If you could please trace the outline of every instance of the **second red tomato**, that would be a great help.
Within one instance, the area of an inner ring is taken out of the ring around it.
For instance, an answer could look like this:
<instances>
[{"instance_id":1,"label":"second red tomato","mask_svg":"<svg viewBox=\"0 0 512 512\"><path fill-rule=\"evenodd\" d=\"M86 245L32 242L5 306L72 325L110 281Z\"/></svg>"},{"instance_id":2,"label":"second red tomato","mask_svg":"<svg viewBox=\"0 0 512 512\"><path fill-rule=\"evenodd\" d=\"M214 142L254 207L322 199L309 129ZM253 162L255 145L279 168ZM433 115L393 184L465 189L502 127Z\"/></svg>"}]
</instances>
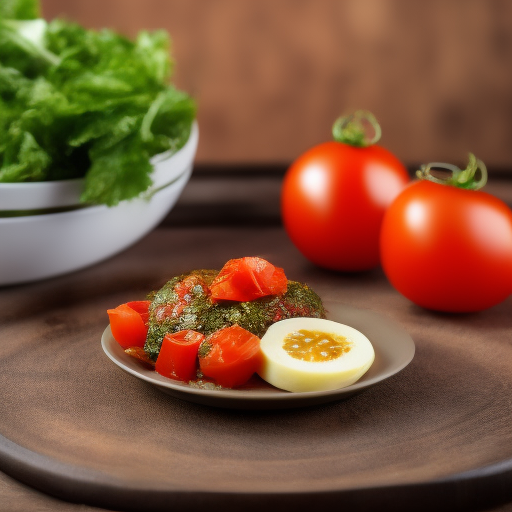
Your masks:
<instances>
[{"instance_id":1,"label":"second red tomato","mask_svg":"<svg viewBox=\"0 0 512 512\"><path fill-rule=\"evenodd\" d=\"M504 202L492 195L481 191L471 190L420 180L404 190L386 212L381 231L381 254L383 270L391 283L399 292L416 304L425 308L445 312L474 312L489 308L505 300L512 292L512 211Z\"/></svg>"},{"instance_id":2,"label":"second red tomato","mask_svg":"<svg viewBox=\"0 0 512 512\"><path fill-rule=\"evenodd\" d=\"M341 271L358 271L371 269L379 265L379 236L382 219L387 208L409 182L408 172L402 164L392 153L380 146L356 147L343 143L331 141L314 147L297 159L288 170L283 183L281 199L282 218L286 230L293 243L306 258L321 267Z\"/></svg>"}]
</instances>

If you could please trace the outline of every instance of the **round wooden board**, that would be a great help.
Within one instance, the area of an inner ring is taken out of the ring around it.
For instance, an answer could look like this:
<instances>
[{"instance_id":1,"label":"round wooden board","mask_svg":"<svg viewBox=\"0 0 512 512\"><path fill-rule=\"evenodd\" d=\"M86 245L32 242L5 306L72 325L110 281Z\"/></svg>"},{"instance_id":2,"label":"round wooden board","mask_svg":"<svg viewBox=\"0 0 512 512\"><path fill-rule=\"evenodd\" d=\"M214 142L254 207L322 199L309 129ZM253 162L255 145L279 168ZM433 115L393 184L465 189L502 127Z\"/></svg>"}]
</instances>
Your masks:
<instances>
[{"instance_id":1,"label":"round wooden board","mask_svg":"<svg viewBox=\"0 0 512 512\"><path fill-rule=\"evenodd\" d=\"M187 244L191 239L186 231L162 231L117 258L80 273L36 284L0 290L2 341L0 348L0 469L23 482L62 499L120 510L220 510L303 509L349 506L356 510L474 510L512 499L512 390L511 299L480 315L437 315L414 307L393 291L379 272L356 277L335 275L302 264L291 247L283 243L281 230L255 230L241 253L256 254L258 245L266 257L285 268L290 278L305 281L328 300L378 312L400 325L416 342L416 356L403 371L346 400L296 409L258 411L230 410L191 403L171 396L117 368L103 353L99 340L106 324L105 310L127 300L139 300L152 284L169 275L169 260L161 256L172 243L184 248L171 273L179 273L185 265L212 266L229 254L217 253L202 265ZM218 247L227 247L237 230L217 230ZM209 232L198 230L194 236L206 238Z\"/></svg>"}]
</instances>

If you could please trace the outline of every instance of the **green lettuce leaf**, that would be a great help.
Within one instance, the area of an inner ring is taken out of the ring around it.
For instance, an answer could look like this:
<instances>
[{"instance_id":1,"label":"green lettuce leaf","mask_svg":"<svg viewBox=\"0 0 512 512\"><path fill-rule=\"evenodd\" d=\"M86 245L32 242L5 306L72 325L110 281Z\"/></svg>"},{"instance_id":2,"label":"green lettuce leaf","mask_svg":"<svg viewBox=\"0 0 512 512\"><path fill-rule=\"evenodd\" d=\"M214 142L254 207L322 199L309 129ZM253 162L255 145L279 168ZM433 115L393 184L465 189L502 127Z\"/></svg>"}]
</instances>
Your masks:
<instances>
[{"instance_id":1,"label":"green lettuce leaf","mask_svg":"<svg viewBox=\"0 0 512 512\"><path fill-rule=\"evenodd\" d=\"M49 23L37 18L40 8L37 2L25 0L2 0L0 11L0 182L35 181L85 177L84 202L114 205L121 201L139 196L150 187L152 170L150 159L154 154L179 150L188 139L196 113L195 102L185 93L176 89L170 82L173 66L169 53L170 40L166 31L141 32L134 41L110 30L94 31L64 20L54 20Z\"/></svg>"},{"instance_id":2,"label":"green lettuce leaf","mask_svg":"<svg viewBox=\"0 0 512 512\"><path fill-rule=\"evenodd\" d=\"M27 20L40 18L40 8L38 0L2 0L0 3L0 19L10 19Z\"/></svg>"},{"instance_id":3,"label":"green lettuce leaf","mask_svg":"<svg viewBox=\"0 0 512 512\"><path fill-rule=\"evenodd\" d=\"M51 162L51 158L39 145L30 132L22 132L13 128L12 139L13 143L7 152L5 152L4 164L0 172L0 181L40 181L44 180L48 168ZM16 145L16 150L13 150Z\"/></svg>"},{"instance_id":4,"label":"green lettuce leaf","mask_svg":"<svg viewBox=\"0 0 512 512\"><path fill-rule=\"evenodd\" d=\"M86 202L102 203L112 206L118 204L120 201L136 197L151 185L151 177L152 167L149 161L149 156L137 134L125 138L106 151L93 146L91 150L92 160L92 165L86 176L86 188L81 199Z\"/></svg>"}]
</instances>

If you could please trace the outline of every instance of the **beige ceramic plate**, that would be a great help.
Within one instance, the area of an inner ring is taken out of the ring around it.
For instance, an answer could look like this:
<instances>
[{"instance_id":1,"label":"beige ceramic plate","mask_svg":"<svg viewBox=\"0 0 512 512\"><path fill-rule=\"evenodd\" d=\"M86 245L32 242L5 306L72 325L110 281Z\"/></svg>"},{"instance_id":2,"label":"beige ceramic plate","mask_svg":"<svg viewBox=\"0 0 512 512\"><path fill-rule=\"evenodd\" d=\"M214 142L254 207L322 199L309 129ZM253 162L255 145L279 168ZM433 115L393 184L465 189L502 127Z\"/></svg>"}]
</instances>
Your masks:
<instances>
[{"instance_id":1,"label":"beige ceramic plate","mask_svg":"<svg viewBox=\"0 0 512 512\"><path fill-rule=\"evenodd\" d=\"M240 409L276 409L309 406L345 399L370 387L396 374L412 361L415 351L415 345L410 335L394 322L372 311L356 309L342 304L325 302L329 319L348 325L362 332L371 342L375 351L375 361L366 374L357 382L344 388L329 391L293 393L280 390L255 377L242 388L232 389L204 389L168 379L145 367L136 360L126 354L112 336L110 327L105 328L102 338L102 347L109 358L118 366L129 373L156 386L163 391L177 398L206 405Z\"/></svg>"}]
</instances>

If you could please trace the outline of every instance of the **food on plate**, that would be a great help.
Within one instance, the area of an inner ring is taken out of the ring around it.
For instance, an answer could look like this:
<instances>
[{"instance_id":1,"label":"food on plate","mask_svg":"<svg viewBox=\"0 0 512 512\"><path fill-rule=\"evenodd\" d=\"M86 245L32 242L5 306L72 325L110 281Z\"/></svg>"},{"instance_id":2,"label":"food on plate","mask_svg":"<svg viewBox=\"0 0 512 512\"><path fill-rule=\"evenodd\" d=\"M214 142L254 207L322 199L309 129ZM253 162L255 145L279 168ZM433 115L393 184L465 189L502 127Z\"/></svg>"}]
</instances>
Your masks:
<instances>
[{"instance_id":1,"label":"food on plate","mask_svg":"<svg viewBox=\"0 0 512 512\"><path fill-rule=\"evenodd\" d=\"M124 350L126 354L136 359L145 365L154 369L155 365L155 361L149 358L149 357L146 353L142 347L134 346L135 347L130 347Z\"/></svg>"},{"instance_id":2,"label":"food on plate","mask_svg":"<svg viewBox=\"0 0 512 512\"><path fill-rule=\"evenodd\" d=\"M135 301L120 305L114 309L107 310L108 315L113 336L123 348L138 347L143 348L146 340L148 328L149 309L150 301Z\"/></svg>"},{"instance_id":3,"label":"food on plate","mask_svg":"<svg viewBox=\"0 0 512 512\"><path fill-rule=\"evenodd\" d=\"M259 375L275 387L294 392L324 391L342 388L352 384L361 378L371 366L375 357L373 346L363 334L352 327L328 320L313 318L291 318L271 325L261 340L260 344L263 360Z\"/></svg>"},{"instance_id":4,"label":"food on plate","mask_svg":"<svg viewBox=\"0 0 512 512\"><path fill-rule=\"evenodd\" d=\"M325 318L325 310L320 298L308 285L286 279L284 270L259 257L246 257L228 261L221 270L196 270L172 278L159 290L153 293L150 301L128 302L108 311L113 335L126 352L146 365L154 366L157 372L167 377L185 382L194 381L198 378L210 379L222 387L237 387L243 385L260 369L262 362L260 339L271 325L284 319L299 317Z\"/></svg>"},{"instance_id":5,"label":"food on plate","mask_svg":"<svg viewBox=\"0 0 512 512\"><path fill-rule=\"evenodd\" d=\"M149 310L149 325L145 349L149 356L156 360L164 336L169 332L177 332L183 330L194 330L209 335L220 329L236 324L257 336L261 337L269 326L279 320L296 316L324 317L325 313L321 300L315 292L305 284L288 280L285 292L278 295L269 294L255 299L242 302L230 300L212 300L210 286L223 271L209 270L197 270L173 278L154 294ZM247 267L240 267L241 271L248 272ZM226 265L233 265L229 261Z\"/></svg>"},{"instance_id":6,"label":"food on plate","mask_svg":"<svg viewBox=\"0 0 512 512\"><path fill-rule=\"evenodd\" d=\"M207 337L200 347L199 358L199 364L202 375L214 379L216 383L224 387L231 388L242 385L248 381L252 375L258 371L261 365L260 338L236 324L216 331Z\"/></svg>"},{"instance_id":7,"label":"food on plate","mask_svg":"<svg viewBox=\"0 0 512 512\"><path fill-rule=\"evenodd\" d=\"M382 226L381 243L382 267L391 284L402 294L416 304L425 308L445 312L471 312L483 310L499 303L512 293L512 211L506 204L497 198L480 190L486 182L487 174L484 163L470 155L468 166L464 171L453 165L437 163L428 164L418 171L419 180L409 186L399 195L386 212ZM446 175L440 175L438 170L443 170Z\"/></svg>"},{"instance_id":8,"label":"food on plate","mask_svg":"<svg viewBox=\"0 0 512 512\"><path fill-rule=\"evenodd\" d=\"M264 259L255 257L245 257L247 258L233 259L227 262L214 280L210 286L211 298L216 301L223 300L231 300L245 302L269 295L280 295L286 292L287 288L287 280L283 269L275 267Z\"/></svg>"},{"instance_id":9,"label":"food on plate","mask_svg":"<svg viewBox=\"0 0 512 512\"><path fill-rule=\"evenodd\" d=\"M114 205L123 200L134 198L148 189L152 183L150 158L154 155L180 149L189 138L196 111L195 103L187 94L176 89L170 82L173 64L169 55L170 40L166 31L140 32L134 42L108 29L97 32L63 20L46 21L41 18L38 0L1 0L0 12L0 182L49 181L85 177L85 188L81 198L82 202Z\"/></svg>"},{"instance_id":10,"label":"food on plate","mask_svg":"<svg viewBox=\"0 0 512 512\"><path fill-rule=\"evenodd\" d=\"M281 195L281 210L284 226L292 242L306 258L320 267L341 271L358 271L370 269L379 265L379 236L382 219L387 208L409 181L409 175L405 167L391 152L375 144L380 137L380 128L374 117L369 112L358 111L354 115L338 119L333 126L334 141L324 143L311 148L293 162L284 178ZM366 135L370 129L375 135L369 141Z\"/></svg>"},{"instance_id":11,"label":"food on plate","mask_svg":"<svg viewBox=\"0 0 512 512\"><path fill-rule=\"evenodd\" d=\"M197 358L199 348L204 339L204 335L196 331L188 330L184 330L176 333L169 333L164 337L158 357L155 364L155 370L162 375L170 378L187 382L196 378L197 372Z\"/></svg>"},{"instance_id":12,"label":"food on plate","mask_svg":"<svg viewBox=\"0 0 512 512\"><path fill-rule=\"evenodd\" d=\"M189 383L210 382L225 388L234 388L245 385L255 373L275 387L294 392L321 391L343 388L357 381L370 368L375 356L371 343L363 334L351 327L325 319L325 312L321 299L307 285L287 280L284 270L257 256L228 260L221 270L195 270L171 279L147 301L129 302L109 311L113 335L126 352L165 377ZM132 328L136 332L131 337L127 334ZM127 347L131 340L135 346ZM141 343L141 337L145 337L145 343Z\"/></svg>"}]
</instances>

